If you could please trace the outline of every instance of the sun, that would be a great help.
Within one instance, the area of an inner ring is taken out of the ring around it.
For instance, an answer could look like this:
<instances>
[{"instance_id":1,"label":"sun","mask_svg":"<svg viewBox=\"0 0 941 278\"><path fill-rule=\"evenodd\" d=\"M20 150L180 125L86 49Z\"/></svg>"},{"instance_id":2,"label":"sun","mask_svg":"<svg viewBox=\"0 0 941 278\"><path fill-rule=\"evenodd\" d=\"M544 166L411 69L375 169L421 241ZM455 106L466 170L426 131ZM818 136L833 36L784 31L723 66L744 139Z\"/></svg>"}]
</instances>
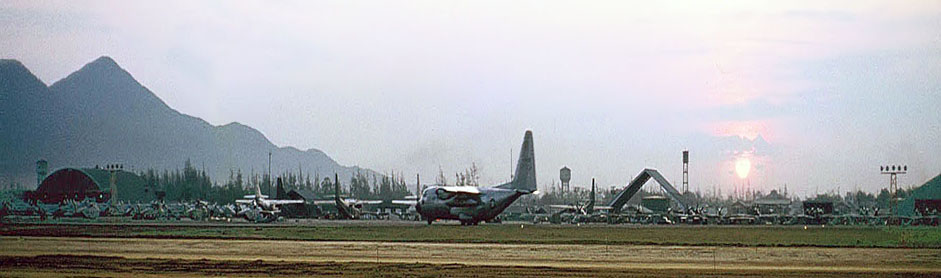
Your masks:
<instances>
[{"instance_id":1,"label":"sun","mask_svg":"<svg viewBox=\"0 0 941 278\"><path fill-rule=\"evenodd\" d=\"M751 163L749 159L744 157L738 159L735 163L735 171L737 175L740 179L745 179L748 177L751 167Z\"/></svg>"}]
</instances>

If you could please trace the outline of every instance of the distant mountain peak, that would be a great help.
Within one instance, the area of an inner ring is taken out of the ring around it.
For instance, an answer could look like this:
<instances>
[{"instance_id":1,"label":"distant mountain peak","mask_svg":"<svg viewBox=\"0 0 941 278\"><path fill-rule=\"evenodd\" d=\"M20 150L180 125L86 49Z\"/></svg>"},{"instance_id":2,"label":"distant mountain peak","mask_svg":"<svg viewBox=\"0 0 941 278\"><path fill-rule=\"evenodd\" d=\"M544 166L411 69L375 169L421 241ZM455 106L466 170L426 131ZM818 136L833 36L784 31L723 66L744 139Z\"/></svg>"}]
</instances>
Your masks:
<instances>
[{"instance_id":1,"label":"distant mountain peak","mask_svg":"<svg viewBox=\"0 0 941 278\"><path fill-rule=\"evenodd\" d=\"M88 69L93 69L99 71L103 73L109 73L113 75L120 75L124 77L134 81L134 84L138 82L125 70L114 60L108 56L102 56L88 63L79 70L80 71Z\"/></svg>"},{"instance_id":2,"label":"distant mountain peak","mask_svg":"<svg viewBox=\"0 0 941 278\"><path fill-rule=\"evenodd\" d=\"M40 80L24 65L20 61L12 59L0 59L0 91L12 93L15 91L30 91L47 87L44 83Z\"/></svg>"},{"instance_id":3,"label":"distant mountain peak","mask_svg":"<svg viewBox=\"0 0 941 278\"><path fill-rule=\"evenodd\" d=\"M120 68L120 67L111 57L107 56L100 56L100 57L89 63L90 64L99 64L114 67Z\"/></svg>"},{"instance_id":4,"label":"distant mountain peak","mask_svg":"<svg viewBox=\"0 0 941 278\"><path fill-rule=\"evenodd\" d=\"M222 131L239 132L246 132L251 133L259 137L265 137L261 132L251 127L238 122L229 122L231 123L215 127Z\"/></svg>"},{"instance_id":5,"label":"distant mountain peak","mask_svg":"<svg viewBox=\"0 0 941 278\"><path fill-rule=\"evenodd\" d=\"M102 56L86 64L78 70L70 74L66 77L52 84L49 88L56 93L69 95L69 96L86 100L87 108L98 108L107 106L116 109L122 109L132 113L161 113L174 111L168 106L162 100L136 80L132 75L121 67L111 58L107 56Z\"/></svg>"},{"instance_id":6,"label":"distant mountain peak","mask_svg":"<svg viewBox=\"0 0 941 278\"><path fill-rule=\"evenodd\" d=\"M756 143L762 142L761 143L767 144L767 140L759 133L757 135L754 140L751 140Z\"/></svg>"},{"instance_id":7,"label":"distant mountain peak","mask_svg":"<svg viewBox=\"0 0 941 278\"><path fill-rule=\"evenodd\" d=\"M236 121L234 121L229 123L220 126L220 127L229 128L251 128L247 126Z\"/></svg>"},{"instance_id":8,"label":"distant mountain peak","mask_svg":"<svg viewBox=\"0 0 941 278\"><path fill-rule=\"evenodd\" d=\"M26 183L35 179L32 161L42 158L54 165L79 166L118 161L146 169L166 170L177 169L188 159L204 165L211 176L221 181L233 168L249 174L255 169L271 167L273 171L299 171L324 176L336 173L343 179L347 179L360 170L375 175L371 170L341 165L321 151L314 149L303 151L293 147L277 147L260 131L236 121L217 127L199 118L180 113L167 106L159 97L136 80L110 57L102 56L86 64L77 71L47 87L35 78L20 62L13 60L0 60L0 121L5 129L0 134L0 142L14 142L11 148L0 148L0 184L7 184L14 179ZM273 156L269 166L269 153Z\"/></svg>"},{"instance_id":9,"label":"distant mountain peak","mask_svg":"<svg viewBox=\"0 0 941 278\"><path fill-rule=\"evenodd\" d=\"M774 148L771 143L770 143L764 138L759 134L752 142L753 146L757 149L758 149L762 150L766 152L775 150L774 149Z\"/></svg>"},{"instance_id":10,"label":"distant mountain peak","mask_svg":"<svg viewBox=\"0 0 941 278\"><path fill-rule=\"evenodd\" d=\"M54 83L51 87L55 87L59 84L74 81L94 82L98 85L137 86L142 86L133 76L122 68L111 58L107 56L102 56L86 64L78 70L70 74L66 77Z\"/></svg>"},{"instance_id":11,"label":"distant mountain peak","mask_svg":"<svg viewBox=\"0 0 941 278\"><path fill-rule=\"evenodd\" d=\"M107 56L102 56L87 64L73 74L78 74L82 73L91 74L100 74L100 77L107 77L119 79L122 81L140 85L134 78L111 58Z\"/></svg>"},{"instance_id":12,"label":"distant mountain peak","mask_svg":"<svg viewBox=\"0 0 941 278\"><path fill-rule=\"evenodd\" d=\"M18 68L26 69L26 68L20 61L13 59L0 59L0 68L4 69L13 68L20 67Z\"/></svg>"}]
</instances>

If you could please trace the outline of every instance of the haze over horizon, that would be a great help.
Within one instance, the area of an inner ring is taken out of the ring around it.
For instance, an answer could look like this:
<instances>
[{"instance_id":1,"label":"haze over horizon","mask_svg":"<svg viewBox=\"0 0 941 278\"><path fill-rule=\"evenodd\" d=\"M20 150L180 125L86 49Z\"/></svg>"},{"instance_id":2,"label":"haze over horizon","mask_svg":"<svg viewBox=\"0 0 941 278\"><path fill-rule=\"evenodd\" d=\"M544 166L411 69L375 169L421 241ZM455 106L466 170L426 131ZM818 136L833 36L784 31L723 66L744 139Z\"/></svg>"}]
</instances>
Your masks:
<instances>
[{"instance_id":1,"label":"haze over horizon","mask_svg":"<svg viewBox=\"0 0 941 278\"><path fill-rule=\"evenodd\" d=\"M558 180L558 169L564 165L573 169L573 183L586 187L594 176L602 186L622 186L645 167L658 168L678 187L681 182L681 150L689 148L691 190L710 191L718 184L725 195L742 182L735 170L747 158L751 187L765 191L784 187L801 196L837 189L875 191L888 185L888 177L878 174L879 165L906 164L911 170L899 179L902 186L918 185L941 172L941 3L838 2L834 3L725 2L717 4L533 2L397 3L258 2L90 3L3 1L0 6L0 58L20 60L48 86L102 55L113 59L172 108L220 126L235 121L256 128L277 145L320 149L342 164L405 174L411 185L417 172L425 183L432 182L440 167L448 176L476 162L482 173L481 184L490 185L510 179L510 152L518 152L524 130L533 129L539 186Z\"/></svg>"}]
</instances>

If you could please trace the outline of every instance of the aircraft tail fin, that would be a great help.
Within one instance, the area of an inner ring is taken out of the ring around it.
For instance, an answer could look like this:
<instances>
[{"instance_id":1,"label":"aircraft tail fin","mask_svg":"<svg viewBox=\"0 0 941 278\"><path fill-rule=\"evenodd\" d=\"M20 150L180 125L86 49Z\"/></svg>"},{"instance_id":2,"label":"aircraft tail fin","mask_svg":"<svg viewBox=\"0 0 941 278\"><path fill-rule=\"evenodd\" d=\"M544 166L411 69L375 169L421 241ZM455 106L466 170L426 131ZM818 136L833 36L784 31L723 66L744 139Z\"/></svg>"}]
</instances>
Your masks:
<instances>
[{"instance_id":1,"label":"aircraft tail fin","mask_svg":"<svg viewBox=\"0 0 941 278\"><path fill-rule=\"evenodd\" d=\"M531 193L537 191L537 188L534 155L533 138L531 131L527 130L525 134L513 180L507 184L499 186L499 188L508 189L514 189L523 193Z\"/></svg>"},{"instance_id":2,"label":"aircraft tail fin","mask_svg":"<svg viewBox=\"0 0 941 278\"><path fill-rule=\"evenodd\" d=\"M277 181L276 195L275 198L278 199L288 199L287 194L284 188L282 178L278 176Z\"/></svg>"},{"instance_id":3,"label":"aircraft tail fin","mask_svg":"<svg viewBox=\"0 0 941 278\"><path fill-rule=\"evenodd\" d=\"M596 191L595 190L595 180L593 177L592 181L592 185L589 197L589 201L586 207L586 211L590 214L593 212L594 208Z\"/></svg>"},{"instance_id":4,"label":"aircraft tail fin","mask_svg":"<svg viewBox=\"0 0 941 278\"><path fill-rule=\"evenodd\" d=\"M334 185L335 189L335 201L338 203L336 204L341 204L340 189L340 184L338 180L338 174L335 173Z\"/></svg>"}]
</instances>

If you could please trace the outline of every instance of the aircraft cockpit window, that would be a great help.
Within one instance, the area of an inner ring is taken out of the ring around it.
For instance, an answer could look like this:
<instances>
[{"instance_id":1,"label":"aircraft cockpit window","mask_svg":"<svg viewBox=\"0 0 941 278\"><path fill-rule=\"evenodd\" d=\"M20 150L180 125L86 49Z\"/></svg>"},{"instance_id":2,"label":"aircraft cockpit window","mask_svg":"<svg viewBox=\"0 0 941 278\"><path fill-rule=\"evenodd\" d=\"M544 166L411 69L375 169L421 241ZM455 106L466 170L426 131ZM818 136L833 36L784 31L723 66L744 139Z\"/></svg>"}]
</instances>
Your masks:
<instances>
[{"instance_id":1,"label":"aircraft cockpit window","mask_svg":"<svg viewBox=\"0 0 941 278\"><path fill-rule=\"evenodd\" d=\"M438 189L436 192L437 198L443 200L449 199L454 196L453 195L452 193L447 191L443 189Z\"/></svg>"}]
</instances>

